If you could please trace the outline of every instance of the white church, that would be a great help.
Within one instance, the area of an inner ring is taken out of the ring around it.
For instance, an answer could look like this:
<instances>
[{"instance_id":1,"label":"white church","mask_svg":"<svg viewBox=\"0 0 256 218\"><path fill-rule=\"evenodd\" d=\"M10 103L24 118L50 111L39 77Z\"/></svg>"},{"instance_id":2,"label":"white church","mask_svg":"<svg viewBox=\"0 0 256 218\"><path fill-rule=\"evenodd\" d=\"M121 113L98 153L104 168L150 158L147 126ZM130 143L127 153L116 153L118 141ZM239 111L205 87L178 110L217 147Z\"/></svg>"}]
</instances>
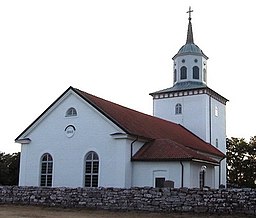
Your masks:
<instances>
[{"instance_id":1,"label":"white church","mask_svg":"<svg viewBox=\"0 0 256 218\"><path fill-rule=\"evenodd\" d=\"M21 145L21 152L19 186L75 187L113 187L124 188L149 186L150 187L184 187L193 188L205 187L217 188L221 185L226 185L226 112L225 107L228 100L207 86L207 62L208 58L198 46L194 43L191 19L191 10L189 10L189 18L186 42L173 57L173 86L150 94L153 98L153 116L142 113L90 94L71 86L14 140Z\"/></svg>"}]
</instances>

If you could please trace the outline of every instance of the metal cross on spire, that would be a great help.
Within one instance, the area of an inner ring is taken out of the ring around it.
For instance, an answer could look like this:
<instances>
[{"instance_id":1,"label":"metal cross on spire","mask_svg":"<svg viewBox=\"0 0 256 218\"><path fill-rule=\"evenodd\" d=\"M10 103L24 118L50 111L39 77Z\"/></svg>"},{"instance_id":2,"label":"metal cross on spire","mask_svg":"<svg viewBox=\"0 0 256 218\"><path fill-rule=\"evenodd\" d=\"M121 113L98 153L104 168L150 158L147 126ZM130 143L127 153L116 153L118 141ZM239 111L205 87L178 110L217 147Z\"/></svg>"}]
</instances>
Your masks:
<instances>
[{"instance_id":1,"label":"metal cross on spire","mask_svg":"<svg viewBox=\"0 0 256 218\"><path fill-rule=\"evenodd\" d=\"M189 11L185 12L188 13L189 13L189 22L192 18L191 17L191 12L192 14L193 10L191 10L191 6L189 6Z\"/></svg>"},{"instance_id":2,"label":"metal cross on spire","mask_svg":"<svg viewBox=\"0 0 256 218\"><path fill-rule=\"evenodd\" d=\"M191 12L193 12L193 9L192 11L190 6L189 9L190 10L186 12L189 13L189 19L188 17L189 22L188 24L187 39L186 44L194 43L193 36L192 26L191 19Z\"/></svg>"}]
</instances>

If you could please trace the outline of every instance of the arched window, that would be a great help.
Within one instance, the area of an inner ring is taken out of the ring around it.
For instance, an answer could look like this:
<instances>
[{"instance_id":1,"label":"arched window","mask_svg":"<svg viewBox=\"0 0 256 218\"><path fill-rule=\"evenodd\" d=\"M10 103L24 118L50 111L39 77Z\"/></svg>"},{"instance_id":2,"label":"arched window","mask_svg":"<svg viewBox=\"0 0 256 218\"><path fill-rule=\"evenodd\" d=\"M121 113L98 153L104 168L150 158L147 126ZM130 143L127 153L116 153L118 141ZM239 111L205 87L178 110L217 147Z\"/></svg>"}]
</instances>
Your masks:
<instances>
[{"instance_id":1,"label":"arched window","mask_svg":"<svg viewBox=\"0 0 256 218\"><path fill-rule=\"evenodd\" d=\"M205 185L205 178L206 170L206 166L202 166L202 167L199 174L199 184L200 188L203 188Z\"/></svg>"},{"instance_id":2,"label":"arched window","mask_svg":"<svg viewBox=\"0 0 256 218\"><path fill-rule=\"evenodd\" d=\"M75 108L71 107L66 111L66 116L65 114L66 117L77 116L77 112Z\"/></svg>"},{"instance_id":3,"label":"arched window","mask_svg":"<svg viewBox=\"0 0 256 218\"><path fill-rule=\"evenodd\" d=\"M182 114L182 106L179 102L177 105L176 103L175 110L175 114Z\"/></svg>"},{"instance_id":4,"label":"arched window","mask_svg":"<svg viewBox=\"0 0 256 218\"><path fill-rule=\"evenodd\" d=\"M53 161L52 157L48 152L41 157L41 175L40 186L51 187L52 185L52 181L53 165Z\"/></svg>"},{"instance_id":5,"label":"arched window","mask_svg":"<svg viewBox=\"0 0 256 218\"><path fill-rule=\"evenodd\" d=\"M178 81L177 80L177 70L175 68L174 73L174 82Z\"/></svg>"},{"instance_id":6,"label":"arched window","mask_svg":"<svg viewBox=\"0 0 256 218\"><path fill-rule=\"evenodd\" d=\"M215 106L215 112L214 112L216 117L218 117L219 113L219 111L218 106Z\"/></svg>"},{"instance_id":7,"label":"arched window","mask_svg":"<svg viewBox=\"0 0 256 218\"><path fill-rule=\"evenodd\" d=\"M199 67L198 66L194 66L193 69L193 79L199 79Z\"/></svg>"},{"instance_id":8,"label":"arched window","mask_svg":"<svg viewBox=\"0 0 256 218\"><path fill-rule=\"evenodd\" d=\"M207 82L207 71L204 67L203 72L203 78L204 82Z\"/></svg>"},{"instance_id":9,"label":"arched window","mask_svg":"<svg viewBox=\"0 0 256 218\"><path fill-rule=\"evenodd\" d=\"M218 138L216 138L216 144L215 142L217 149L218 147L218 143L219 145Z\"/></svg>"},{"instance_id":10,"label":"arched window","mask_svg":"<svg viewBox=\"0 0 256 218\"><path fill-rule=\"evenodd\" d=\"M92 151L88 153L87 154L85 157L85 187L98 187L98 183L99 169L99 159L97 153L93 151Z\"/></svg>"},{"instance_id":11,"label":"arched window","mask_svg":"<svg viewBox=\"0 0 256 218\"><path fill-rule=\"evenodd\" d=\"M187 69L184 65L182 68L181 66L180 73L180 79L183 80L183 79L187 79Z\"/></svg>"}]
</instances>

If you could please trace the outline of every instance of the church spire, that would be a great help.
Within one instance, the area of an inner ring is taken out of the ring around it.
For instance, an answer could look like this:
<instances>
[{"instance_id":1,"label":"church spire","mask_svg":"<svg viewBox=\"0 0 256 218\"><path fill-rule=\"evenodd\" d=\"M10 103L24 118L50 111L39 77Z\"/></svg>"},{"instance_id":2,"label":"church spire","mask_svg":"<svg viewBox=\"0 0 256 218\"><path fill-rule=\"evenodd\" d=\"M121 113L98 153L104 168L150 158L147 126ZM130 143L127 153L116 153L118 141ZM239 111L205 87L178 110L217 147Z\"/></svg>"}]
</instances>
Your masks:
<instances>
[{"instance_id":1,"label":"church spire","mask_svg":"<svg viewBox=\"0 0 256 218\"><path fill-rule=\"evenodd\" d=\"M187 37L186 44L190 44L193 43L194 45L193 34L192 27L191 18L192 20L191 16L191 12L193 12L193 9L192 11L190 6L189 9L190 10L186 12L189 13L189 19L188 17L189 22L188 26Z\"/></svg>"},{"instance_id":2,"label":"church spire","mask_svg":"<svg viewBox=\"0 0 256 218\"><path fill-rule=\"evenodd\" d=\"M189 9L187 12L189 16L188 19L189 20L188 24L187 37L185 45L184 45L180 48L178 52L172 59L174 60L178 57L182 56L185 57L185 56L193 54L193 55L197 55L201 56L207 60L208 58L198 46L194 43L192 27L192 21L191 23L192 17L191 19L191 14L193 11L190 6ZM184 57L183 59L185 60Z\"/></svg>"}]
</instances>

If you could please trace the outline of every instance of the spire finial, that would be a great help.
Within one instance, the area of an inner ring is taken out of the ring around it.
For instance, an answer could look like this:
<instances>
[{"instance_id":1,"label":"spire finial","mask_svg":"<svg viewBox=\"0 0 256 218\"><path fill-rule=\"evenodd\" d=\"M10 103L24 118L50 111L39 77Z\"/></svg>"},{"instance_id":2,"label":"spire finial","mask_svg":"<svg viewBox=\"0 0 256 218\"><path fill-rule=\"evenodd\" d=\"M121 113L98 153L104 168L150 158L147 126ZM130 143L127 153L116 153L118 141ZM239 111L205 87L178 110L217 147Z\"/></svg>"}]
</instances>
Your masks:
<instances>
[{"instance_id":1,"label":"spire finial","mask_svg":"<svg viewBox=\"0 0 256 218\"><path fill-rule=\"evenodd\" d=\"M191 19L191 14L193 11L192 9L191 11L191 6L189 6L189 10L185 13L189 13L189 18L188 18L190 22L192 18Z\"/></svg>"},{"instance_id":2,"label":"spire finial","mask_svg":"<svg viewBox=\"0 0 256 218\"><path fill-rule=\"evenodd\" d=\"M193 36L192 25L191 21L192 17L191 19L191 14L193 11L192 9L191 11L191 6L189 6L189 11L186 12L189 13L189 19L188 17L189 22L188 26L187 37L186 44L194 43Z\"/></svg>"}]
</instances>

